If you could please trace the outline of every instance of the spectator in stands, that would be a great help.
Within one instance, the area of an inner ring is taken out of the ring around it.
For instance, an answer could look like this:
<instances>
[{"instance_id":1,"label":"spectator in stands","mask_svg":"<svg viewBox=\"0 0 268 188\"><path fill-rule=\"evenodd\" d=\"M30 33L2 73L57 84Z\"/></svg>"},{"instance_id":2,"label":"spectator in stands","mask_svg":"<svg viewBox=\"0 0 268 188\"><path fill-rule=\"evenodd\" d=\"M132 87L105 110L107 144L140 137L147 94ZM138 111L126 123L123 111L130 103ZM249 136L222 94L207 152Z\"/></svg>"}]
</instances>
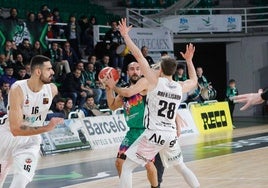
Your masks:
<instances>
[{"instance_id":1,"label":"spectator in stands","mask_svg":"<svg viewBox=\"0 0 268 188\"><path fill-rule=\"evenodd\" d=\"M18 72L20 67L25 67L25 66L22 54L19 53L16 58L15 61L16 62L8 65L11 65L14 69L14 77L17 77L18 76Z\"/></svg>"},{"instance_id":2,"label":"spectator in stands","mask_svg":"<svg viewBox=\"0 0 268 188\"><path fill-rule=\"evenodd\" d=\"M65 28L65 36L68 41L69 41L70 45L73 49L77 55L79 59L81 59L81 55L79 49L80 42L80 38L81 30L78 23L77 24L76 17L73 15L71 15L68 20L67 25Z\"/></svg>"},{"instance_id":3,"label":"spectator in stands","mask_svg":"<svg viewBox=\"0 0 268 188\"><path fill-rule=\"evenodd\" d=\"M91 54L88 58L88 63L92 63L94 67L94 70L96 70L96 64L100 63L97 61L97 58L95 54Z\"/></svg>"},{"instance_id":4,"label":"spectator in stands","mask_svg":"<svg viewBox=\"0 0 268 188\"><path fill-rule=\"evenodd\" d=\"M110 59L109 55L105 54L102 58L100 62L100 63L95 64L96 72L97 76L99 74L100 70L101 70L106 67L108 67L110 63Z\"/></svg>"},{"instance_id":5,"label":"spectator in stands","mask_svg":"<svg viewBox=\"0 0 268 188\"><path fill-rule=\"evenodd\" d=\"M196 69L196 71L198 79L198 83L201 88L204 87L206 87L210 84L207 79L203 74L203 68L199 66L197 66Z\"/></svg>"},{"instance_id":6,"label":"spectator in stands","mask_svg":"<svg viewBox=\"0 0 268 188\"><path fill-rule=\"evenodd\" d=\"M7 23L11 24L13 26L17 25L19 22L19 20L17 16L18 15L18 11L17 8L11 8L9 14L10 12L10 16L5 19L9 22Z\"/></svg>"},{"instance_id":7,"label":"spectator in stands","mask_svg":"<svg viewBox=\"0 0 268 188\"><path fill-rule=\"evenodd\" d=\"M141 49L141 51L143 55L146 59L149 64L150 65L154 64L154 62L151 56L148 55L149 49L148 51L148 47L144 46L142 46Z\"/></svg>"},{"instance_id":8,"label":"spectator in stands","mask_svg":"<svg viewBox=\"0 0 268 188\"><path fill-rule=\"evenodd\" d=\"M93 26L96 25L97 25L97 20L95 16L91 16L89 19L89 27L93 32Z\"/></svg>"},{"instance_id":9,"label":"spectator in stands","mask_svg":"<svg viewBox=\"0 0 268 188\"><path fill-rule=\"evenodd\" d=\"M0 84L2 85L4 83L9 83L9 84L11 88L12 84L16 81L16 78L14 76L14 68L10 65L8 65L8 66L4 68L4 74L0 79Z\"/></svg>"},{"instance_id":10,"label":"spectator in stands","mask_svg":"<svg viewBox=\"0 0 268 188\"><path fill-rule=\"evenodd\" d=\"M56 99L55 104L51 109L54 115L54 116L59 117L66 118L64 109L65 105L65 99L63 98L59 97L55 99L55 101Z\"/></svg>"},{"instance_id":11,"label":"spectator in stands","mask_svg":"<svg viewBox=\"0 0 268 188\"><path fill-rule=\"evenodd\" d=\"M184 72L184 66L180 64L178 64L177 67L177 69L174 75L173 76L173 80L178 81L183 81L187 80L187 77L185 73Z\"/></svg>"},{"instance_id":12,"label":"spectator in stands","mask_svg":"<svg viewBox=\"0 0 268 188\"><path fill-rule=\"evenodd\" d=\"M30 77L26 72L26 71L25 67L20 67L19 66L18 71L16 78L18 80L29 79Z\"/></svg>"},{"instance_id":13,"label":"spectator in stands","mask_svg":"<svg viewBox=\"0 0 268 188\"><path fill-rule=\"evenodd\" d=\"M46 23L45 19L42 13L40 12L38 12L37 15L37 21L38 25L37 26L38 28L42 28Z\"/></svg>"},{"instance_id":14,"label":"spectator in stands","mask_svg":"<svg viewBox=\"0 0 268 188\"><path fill-rule=\"evenodd\" d=\"M30 77L31 75L31 68L30 63L26 63L24 67L25 67L26 71L26 75Z\"/></svg>"},{"instance_id":15,"label":"spectator in stands","mask_svg":"<svg viewBox=\"0 0 268 188\"><path fill-rule=\"evenodd\" d=\"M63 60L63 50L60 48L58 43L54 41L55 42L52 42L51 46L45 54L45 55L51 59L51 61L53 68L55 72L55 76L56 78L62 74L63 72L63 67L64 69L66 74L70 72L71 72L69 62L67 60Z\"/></svg>"},{"instance_id":16,"label":"spectator in stands","mask_svg":"<svg viewBox=\"0 0 268 188\"><path fill-rule=\"evenodd\" d=\"M37 41L34 42L34 46L33 44L31 55L32 53L32 57L36 55L43 55L44 53L40 43L41 42L37 40Z\"/></svg>"},{"instance_id":17,"label":"spectator in stands","mask_svg":"<svg viewBox=\"0 0 268 188\"><path fill-rule=\"evenodd\" d=\"M38 24L35 13L33 12L29 12L27 15L26 25L29 31L33 31L32 32L31 34L34 40L38 40L40 36L39 37L39 32L35 32Z\"/></svg>"},{"instance_id":18,"label":"spectator in stands","mask_svg":"<svg viewBox=\"0 0 268 188\"><path fill-rule=\"evenodd\" d=\"M23 57L24 62L30 62L30 61L33 56L32 51L32 47L28 38L24 38L26 39L23 39L22 43L18 46L18 50L20 54L21 53Z\"/></svg>"},{"instance_id":19,"label":"spectator in stands","mask_svg":"<svg viewBox=\"0 0 268 188\"><path fill-rule=\"evenodd\" d=\"M116 21L112 21L110 25L111 25L111 29L107 32L106 33L104 39L105 44L106 42L106 48L109 49L111 56L111 66L115 68L118 67L122 68L123 64L123 57L122 57L116 53L116 50L119 45L122 44L123 40L123 39L118 29L118 24Z\"/></svg>"},{"instance_id":20,"label":"spectator in stands","mask_svg":"<svg viewBox=\"0 0 268 188\"><path fill-rule=\"evenodd\" d=\"M87 77L85 80L84 76L86 71L85 71L84 67L84 63L80 61L81 62L78 62L75 68L81 71L80 84L81 82L81 89L87 93L87 95L94 95L94 93L93 88L90 88L86 83L87 80L88 82Z\"/></svg>"},{"instance_id":21,"label":"spectator in stands","mask_svg":"<svg viewBox=\"0 0 268 188\"><path fill-rule=\"evenodd\" d=\"M65 115L65 119L68 119L69 115L69 113L73 111L74 109L73 102L71 98L66 98L65 101L64 110L63 108Z\"/></svg>"},{"instance_id":22,"label":"spectator in stands","mask_svg":"<svg viewBox=\"0 0 268 188\"><path fill-rule=\"evenodd\" d=\"M59 7L58 9L57 7L53 9L52 13L53 17L53 21L56 23L63 23L64 22L60 15Z\"/></svg>"},{"instance_id":23,"label":"spectator in stands","mask_svg":"<svg viewBox=\"0 0 268 188\"><path fill-rule=\"evenodd\" d=\"M7 115L7 110L4 100L2 93L2 91L0 88L0 117L3 117L6 113Z\"/></svg>"},{"instance_id":24,"label":"spectator in stands","mask_svg":"<svg viewBox=\"0 0 268 188\"><path fill-rule=\"evenodd\" d=\"M15 41L13 40L11 40L12 46L13 59L15 59L15 57L16 57L18 53L18 49Z\"/></svg>"},{"instance_id":25,"label":"spectator in stands","mask_svg":"<svg viewBox=\"0 0 268 188\"><path fill-rule=\"evenodd\" d=\"M101 99L103 90L99 88L96 82L97 78L96 71L94 69L94 65L92 63L88 63L86 68L84 72L82 73L81 80L81 86L83 90L89 90L87 91L87 95L95 96L94 97L94 101L97 103L95 104L99 104L99 103Z\"/></svg>"},{"instance_id":26,"label":"spectator in stands","mask_svg":"<svg viewBox=\"0 0 268 188\"><path fill-rule=\"evenodd\" d=\"M86 47L85 50L85 55L89 56L93 54L95 50L93 35L94 31L93 30L93 26L96 25L97 25L96 18L95 16L91 16L89 20L89 26L85 31L85 40L84 38Z\"/></svg>"},{"instance_id":27,"label":"spectator in stands","mask_svg":"<svg viewBox=\"0 0 268 188\"><path fill-rule=\"evenodd\" d=\"M4 48L2 49L1 50L0 54L4 54L5 56L5 62L14 62L14 56L13 52L12 43L10 40L6 40Z\"/></svg>"},{"instance_id":28,"label":"spectator in stands","mask_svg":"<svg viewBox=\"0 0 268 188\"><path fill-rule=\"evenodd\" d=\"M80 35L80 40L82 45L86 45L85 40L86 42L86 31L89 27L90 26L88 18L86 15L82 15L79 20L78 23L81 30Z\"/></svg>"},{"instance_id":29,"label":"spectator in stands","mask_svg":"<svg viewBox=\"0 0 268 188\"><path fill-rule=\"evenodd\" d=\"M43 4L40 9L41 14L42 14L45 21L46 23L48 16L49 18L50 12L50 10L47 4Z\"/></svg>"},{"instance_id":30,"label":"spectator in stands","mask_svg":"<svg viewBox=\"0 0 268 188\"><path fill-rule=\"evenodd\" d=\"M61 38L61 36L64 32L64 30L62 26L58 25L52 25L52 30L55 36L55 38ZM58 8L54 8L52 12L53 19L52 22L55 23L63 23L63 21L60 15L60 12Z\"/></svg>"},{"instance_id":31,"label":"spectator in stands","mask_svg":"<svg viewBox=\"0 0 268 188\"><path fill-rule=\"evenodd\" d=\"M84 104L87 94L86 92L82 90L81 85L80 79L81 75L81 70L77 69L75 69L75 70L67 74L63 84L62 87L62 96L66 98L68 97L72 99L74 104L74 105L78 105L80 108Z\"/></svg>"},{"instance_id":32,"label":"spectator in stands","mask_svg":"<svg viewBox=\"0 0 268 188\"><path fill-rule=\"evenodd\" d=\"M203 68L199 66L197 66L196 69L196 71L198 79L198 85L196 89L194 90L193 94L189 94L188 97L189 101L193 101L202 102L209 99L203 98L204 94L202 97L202 92L206 91L207 90L212 89L212 86L210 82L209 83L207 79L203 74Z\"/></svg>"},{"instance_id":33,"label":"spectator in stands","mask_svg":"<svg viewBox=\"0 0 268 188\"><path fill-rule=\"evenodd\" d=\"M235 95L236 97L238 94L238 89L236 87L236 83L234 79L230 79L229 82L229 83L226 90L226 101L228 101L229 109L230 109L230 113L232 121L233 123L233 114L235 106L234 100L233 100ZM234 124L233 127L234 128L235 128Z\"/></svg>"},{"instance_id":34,"label":"spectator in stands","mask_svg":"<svg viewBox=\"0 0 268 188\"><path fill-rule=\"evenodd\" d=\"M8 66L7 65L6 61L4 60L6 59L4 54L0 54L0 78L4 73L4 67Z\"/></svg>"},{"instance_id":35,"label":"spectator in stands","mask_svg":"<svg viewBox=\"0 0 268 188\"><path fill-rule=\"evenodd\" d=\"M95 50L94 43L93 32L89 29L88 28L85 32L85 45L86 45L84 50L84 54L85 56L89 56L93 54Z\"/></svg>"},{"instance_id":36,"label":"spectator in stands","mask_svg":"<svg viewBox=\"0 0 268 188\"><path fill-rule=\"evenodd\" d=\"M7 82L3 82L1 85L2 96L4 101L5 107L7 107L8 100L8 96L10 88L10 84Z\"/></svg>"},{"instance_id":37,"label":"spectator in stands","mask_svg":"<svg viewBox=\"0 0 268 188\"><path fill-rule=\"evenodd\" d=\"M69 66L71 69L72 70L73 70L76 64L79 60L79 58L75 51L74 49L73 51L73 49L68 41L67 40L64 44L63 52L63 56L62 58L63 60L67 60L69 64Z\"/></svg>"},{"instance_id":38,"label":"spectator in stands","mask_svg":"<svg viewBox=\"0 0 268 188\"><path fill-rule=\"evenodd\" d=\"M92 96L88 96L86 99L86 101L82 108L83 111L86 117L93 116L105 115L107 113L102 113L99 108L98 105L95 104L94 97Z\"/></svg>"},{"instance_id":39,"label":"spectator in stands","mask_svg":"<svg viewBox=\"0 0 268 188\"><path fill-rule=\"evenodd\" d=\"M35 26L36 22L36 19L37 21L36 16L34 12L30 12L27 14L27 18L26 22L27 28L31 30L30 28L34 28L36 25Z\"/></svg>"},{"instance_id":40,"label":"spectator in stands","mask_svg":"<svg viewBox=\"0 0 268 188\"><path fill-rule=\"evenodd\" d=\"M84 62L82 61L78 61L76 65L75 64L75 68L81 70L82 75L85 70L84 67Z\"/></svg>"}]
</instances>

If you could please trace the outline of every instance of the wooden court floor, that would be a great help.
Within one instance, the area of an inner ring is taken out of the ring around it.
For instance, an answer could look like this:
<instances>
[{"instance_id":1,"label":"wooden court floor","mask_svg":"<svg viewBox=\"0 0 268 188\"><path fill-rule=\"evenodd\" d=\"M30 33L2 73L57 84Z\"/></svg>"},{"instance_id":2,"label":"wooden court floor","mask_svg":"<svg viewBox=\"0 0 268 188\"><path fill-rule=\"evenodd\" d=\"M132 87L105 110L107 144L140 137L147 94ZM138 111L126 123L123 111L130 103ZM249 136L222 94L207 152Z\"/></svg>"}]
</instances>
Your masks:
<instances>
[{"instance_id":1,"label":"wooden court floor","mask_svg":"<svg viewBox=\"0 0 268 188\"><path fill-rule=\"evenodd\" d=\"M215 157L186 162L186 164L196 175L200 182L202 188L264 188L268 187L268 147L254 149L236 153L232 153ZM165 171L162 185L160 186L163 188L170 188L175 187L186 188L190 187L185 182L182 176L173 169L170 168ZM84 183L79 185L67 186L64 188L71 188L106 187L117 188L119 181L117 177L115 177ZM233 132L233 137L237 137L259 133L263 133L268 131L268 124L263 126L257 126L235 129ZM141 171L133 174L133 187L140 188L146 188L150 187L147 180L145 171ZM215 134L206 137L206 140L216 140L224 136ZM186 144L182 139L182 144ZM184 140L190 139L188 138Z\"/></svg>"},{"instance_id":2,"label":"wooden court floor","mask_svg":"<svg viewBox=\"0 0 268 188\"><path fill-rule=\"evenodd\" d=\"M268 188L268 135L268 123L260 124L262 123L255 124L251 121L250 125L245 125L250 121L245 121L237 128L230 132L206 135L192 136L187 136L180 139L183 155L188 159L189 155L196 155L192 160L185 160L186 165L195 173L200 182L202 188ZM43 170L59 167L63 167L61 174L65 173L65 166L70 165L76 165L87 163L96 163L96 161L108 159L113 165L117 151L117 147L101 150L91 150L68 153L42 157L39 163L37 172ZM118 177L116 175L92 181L74 183L57 187L70 188L88 188L92 187L97 188L117 188L119 183ZM167 188L178 187L185 188L189 187L185 182L181 174L177 173L173 168L165 169L163 181L161 188ZM133 173L133 188L146 188L150 187L146 177L146 173L143 169ZM30 188L44 187L51 188L56 186L50 186L49 181L42 181L38 186L38 182L28 184ZM188 154L188 150L192 150L192 145L196 145L194 154L192 152ZM267 144L262 147L254 147L261 142ZM199 152L199 147L205 148L205 151ZM254 137L250 137L246 139L246 136L257 135L258 138ZM244 144L249 148L240 150ZM217 153L221 149L224 148L223 152ZM210 155L210 153L216 153L216 156ZM65 181L63 178L61 181ZM234 140L236 138L240 139Z\"/></svg>"}]
</instances>

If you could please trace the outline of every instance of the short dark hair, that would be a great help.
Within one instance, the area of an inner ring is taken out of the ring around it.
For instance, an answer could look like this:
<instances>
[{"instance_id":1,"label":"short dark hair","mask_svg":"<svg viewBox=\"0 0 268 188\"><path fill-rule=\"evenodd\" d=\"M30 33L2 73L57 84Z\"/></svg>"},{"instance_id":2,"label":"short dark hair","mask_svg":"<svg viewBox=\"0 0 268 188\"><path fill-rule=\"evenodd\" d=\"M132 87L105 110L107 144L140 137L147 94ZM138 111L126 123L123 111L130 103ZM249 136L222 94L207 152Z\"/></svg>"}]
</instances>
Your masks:
<instances>
[{"instance_id":1,"label":"short dark hair","mask_svg":"<svg viewBox=\"0 0 268 188\"><path fill-rule=\"evenodd\" d=\"M35 71L33 70L36 69L36 68L41 66L45 63L43 62L51 61L50 58L47 57L42 55L37 55L33 57L32 58L30 63L31 67L31 71Z\"/></svg>"},{"instance_id":2,"label":"short dark hair","mask_svg":"<svg viewBox=\"0 0 268 188\"><path fill-rule=\"evenodd\" d=\"M66 101L66 99L61 97L59 97L56 101L56 103L60 102L65 103Z\"/></svg>"},{"instance_id":3,"label":"short dark hair","mask_svg":"<svg viewBox=\"0 0 268 188\"><path fill-rule=\"evenodd\" d=\"M229 85L231 83L235 83L235 80L234 79L230 79L229 81Z\"/></svg>"},{"instance_id":4,"label":"short dark hair","mask_svg":"<svg viewBox=\"0 0 268 188\"><path fill-rule=\"evenodd\" d=\"M174 58L168 57L165 57L161 58L161 68L164 75L171 76L175 73L177 66L176 60Z\"/></svg>"},{"instance_id":5,"label":"short dark hair","mask_svg":"<svg viewBox=\"0 0 268 188\"><path fill-rule=\"evenodd\" d=\"M144 46L141 47L141 51L145 49L145 48L149 48L148 47L144 45Z\"/></svg>"},{"instance_id":6,"label":"short dark hair","mask_svg":"<svg viewBox=\"0 0 268 188\"><path fill-rule=\"evenodd\" d=\"M179 69L183 69L184 70L185 69L184 65L180 64L177 65L177 71Z\"/></svg>"},{"instance_id":7,"label":"short dark hair","mask_svg":"<svg viewBox=\"0 0 268 188\"><path fill-rule=\"evenodd\" d=\"M168 52L166 51L162 51L160 52L161 56L166 55L168 55Z\"/></svg>"}]
</instances>

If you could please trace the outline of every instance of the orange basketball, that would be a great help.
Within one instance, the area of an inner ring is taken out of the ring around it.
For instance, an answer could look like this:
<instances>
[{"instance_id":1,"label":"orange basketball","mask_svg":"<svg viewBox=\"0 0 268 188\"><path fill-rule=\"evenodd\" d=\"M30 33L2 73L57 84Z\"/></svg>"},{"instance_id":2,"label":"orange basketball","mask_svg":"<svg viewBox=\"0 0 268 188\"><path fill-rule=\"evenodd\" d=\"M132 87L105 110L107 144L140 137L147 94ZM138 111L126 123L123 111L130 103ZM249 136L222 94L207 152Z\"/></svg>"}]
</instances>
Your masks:
<instances>
[{"instance_id":1,"label":"orange basketball","mask_svg":"<svg viewBox=\"0 0 268 188\"><path fill-rule=\"evenodd\" d=\"M115 68L111 67L106 67L104 68L99 72L98 77L99 81L101 81L105 78L106 74L110 74L111 73L115 81L119 79L119 73Z\"/></svg>"}]
</instances>

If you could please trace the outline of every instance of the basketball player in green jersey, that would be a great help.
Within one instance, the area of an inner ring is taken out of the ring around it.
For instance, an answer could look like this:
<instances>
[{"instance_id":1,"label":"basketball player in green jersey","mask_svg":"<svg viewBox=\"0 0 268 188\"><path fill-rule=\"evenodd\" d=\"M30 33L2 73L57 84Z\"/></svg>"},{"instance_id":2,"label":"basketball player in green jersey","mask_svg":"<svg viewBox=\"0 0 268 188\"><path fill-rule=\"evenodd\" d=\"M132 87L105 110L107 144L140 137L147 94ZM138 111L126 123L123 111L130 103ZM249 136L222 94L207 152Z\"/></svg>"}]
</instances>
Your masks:
<instances>
[{"instance_id":1,"label":"basketball player in green jersey","mask_svg":"<svg viewBox=\"0 0 268 188\"><path fill-rule=\"evenodd\" d=\"M121 169L124 162L126 158L125 152L144 131L145 130L143 121L144 117L144 111L145 101L147 90L145 86L149 84L145 78L141 77L141 73L138 62L133 62L128 65L127 73L129 78L129 87L121 88L115 87L115 83L108 82L114 79L108 79L106 83L111 85L106 87L106 92L108 105L111 110L115 110L119 108L123 107L124 111L125 118L128 126L129 126L129 130L126 135L119 148L116 161L116 166L119 176L121 175ZM145 165L147 172L147 176L152 188L157 188L158 186L157 175L157 171L154 165L153 161ZM118 90L120 90L122 95L115 96L114 92L118 93Z\"/></svg>"}]
</instances>

